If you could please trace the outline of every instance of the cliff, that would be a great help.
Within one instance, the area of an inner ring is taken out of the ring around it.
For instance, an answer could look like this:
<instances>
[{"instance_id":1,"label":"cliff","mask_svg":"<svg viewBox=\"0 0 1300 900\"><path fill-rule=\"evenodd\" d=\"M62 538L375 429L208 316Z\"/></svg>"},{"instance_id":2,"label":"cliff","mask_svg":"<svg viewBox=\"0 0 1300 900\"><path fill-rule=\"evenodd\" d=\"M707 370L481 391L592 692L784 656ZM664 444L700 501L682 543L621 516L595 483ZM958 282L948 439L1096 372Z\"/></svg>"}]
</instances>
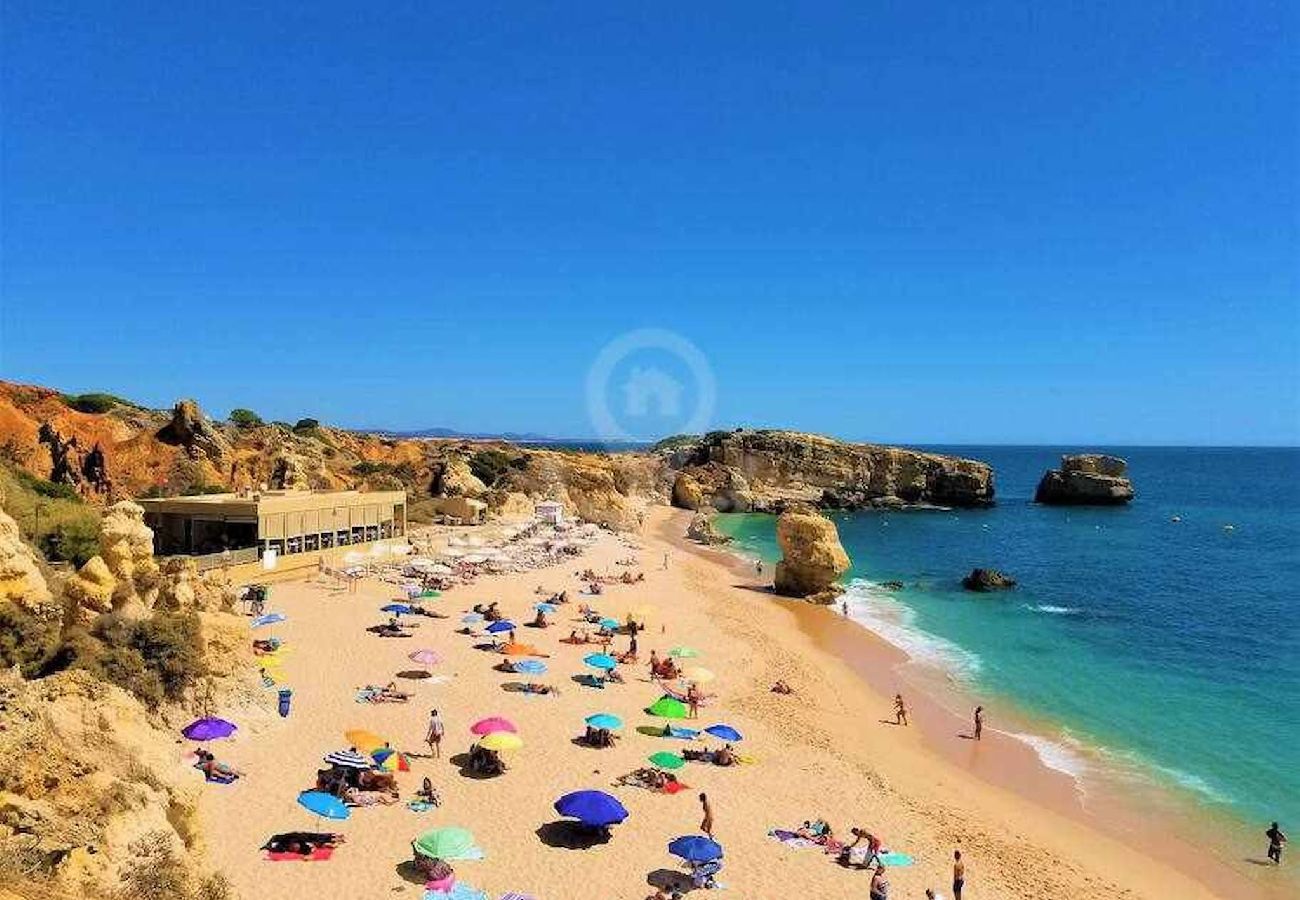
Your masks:
<instances>
[{"instance_id":1,"label":"cliff","mask_svg":"<svg viewBox=\"0 0 1300 900\"><path fill-rule=\"evenodd\" d=\"M804 503L831 509L896 508L921 505L983 507L993 504L994 482L991 467L979 461L888 446L846 443L822 436L789 431L739 430L732 432L718 432L664 453L665 464L673 473L672 502L679 507L696 509L709 504L721 512L746 511L778 512L794 504Z\"/></svg>"},{"instance_id":2,"label":"cliff","mask_svg":"<svg viewBox=\"0 0 1300 900\"><path fill-rule=\"evenodd\" d=\"M1060 469L1046 471L1036 490L1034 502L1049 505L1121 505L1130 502L1136 494L1127 474L1127 462L1121 458L1099 454L1063 455Z\"/></svg>"}]
</instances>

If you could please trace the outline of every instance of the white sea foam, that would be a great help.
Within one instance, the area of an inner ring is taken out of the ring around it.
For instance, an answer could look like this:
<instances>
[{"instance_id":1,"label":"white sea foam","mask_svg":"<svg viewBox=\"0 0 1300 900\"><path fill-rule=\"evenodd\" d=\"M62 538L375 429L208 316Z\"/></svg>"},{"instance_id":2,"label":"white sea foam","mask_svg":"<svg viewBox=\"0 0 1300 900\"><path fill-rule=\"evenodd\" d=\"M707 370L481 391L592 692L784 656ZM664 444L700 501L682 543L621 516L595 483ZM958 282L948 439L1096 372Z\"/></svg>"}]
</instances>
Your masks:
<instances>
[{"instance_id":1,"label":"white sea foam","mask_svg":"<svg viewBox=\"0 0 1300 900\"><path fill-rule=\"evenodd\" d=\"M1134 751L1102 748L1099 752L1109 764L1113 772L1121 777L1141 783L1149 783L1153 781L1171 783L1198 796L1203 799L1218 804L1232 803L1232 798L1200 776L1171 767L1156 764Z\"/></svg>"},{"instance_id":2,"label":"white sea foam","mask_svg":"<svg viewBox=\"0 0 1300 900\"><path fill-rule=\"evenodd\" d=\"M1044 604L1042 605L1025 605L1024 608L1034 612L1057 615L1076 615L1084 612L1080 608Z\"/></svg>"},{"instance_id":3,"label":"white sea foam","mask_svg":"<svg viewBox=\"0 0 1300 900\"><path fill-rule=\"evenodd\" d=\"M849 616L856 622L905 652L912 660L939 668L960 677L967 677L980 670L981 661L977 655L951 642L916 627L914 611L893 597L888 591L865 579L856 579L849 584L843 599L848 606Z\"/></svg>"},{"instance_id":4,"label":"white sea foam","mask_svg":"<svg viewBox=\"0 0 1300 900\"><path fill-rule=\"evenodd\" d=\"M1078 783L1089 767L1085 756L1064 741L1060 741L1033 734L1025 733L1008 732L1008 735L1026 744L1032 748L1044 766L1055 771L1068 775Z\"/></svg>"}]
</instances>

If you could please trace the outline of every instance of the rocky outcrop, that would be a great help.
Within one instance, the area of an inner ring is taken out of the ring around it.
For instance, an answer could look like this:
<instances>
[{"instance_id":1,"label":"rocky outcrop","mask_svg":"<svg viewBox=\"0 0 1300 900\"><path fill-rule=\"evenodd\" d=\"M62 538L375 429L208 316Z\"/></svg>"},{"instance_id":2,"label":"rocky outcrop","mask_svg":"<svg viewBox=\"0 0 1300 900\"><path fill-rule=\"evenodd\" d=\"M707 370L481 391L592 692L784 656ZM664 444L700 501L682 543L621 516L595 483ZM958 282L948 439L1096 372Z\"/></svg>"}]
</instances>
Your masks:
<instances>
[{"instance_id":1,"label":"rocky outcrop","mask_svg":"<svg viewBox=\"0 0 1300 900\"><path fill-rule=\"evenodd\" d=\"M673 506L688 510L698 510L707 503L704 497L703 490L699 482L693 475L684 472L677 475L671 490L671 501Z\"/></svg>"},{"instance_id":2,"label":"rocky outcrop","mask_svg":"<svg viewBox=\"0 0 1300 900\"><path fill-rule=\"evenodd\" d=\"M157 433L158 440L183 447L192 458L205 457L217 465L231 454L231 444L202 411L194 400L184 399L175 404L170 422Z\"/></svg>"},{"instance_id":3,"label":"rocky outcrop","mask_svg":"<svg viewBox=\"0 0 1300 900\"><path fill-rule=\"evenodd\" d=\"M707 511L701 511L692 517L686 532L686 538L707 545L722 545L730 542L732 538L719 531L714 524L711 513Z\"/></svg>"},{"instance_id":4,"label":"rocky outcrop","mask_svg":"<svg viewBox=\"0 0 1300 900\"><path fill-rule=\"evenodd\" d=\"M778 512L797 503L839 509L884 508L931 505L963 507L991 506L994 495L993 471L987 464L974 460L885 446L845 443L822 436L785 431L739 430L711 434L692 444L678 445L663 457L669 470L690 477L700 488L699 504L709 504L722 511L757 511Z\"/></svg>"},{"instance_id":5,"label":"rocky outcrop","mask_svg":"<svg viewBox=\"0 0 1300 900\"><path fill-rule=\"evenodd\" d=\"M805 598L814 602L829 603L843 590L836 582L850 569L850 561L840 542L835 524L812 508L793 508L781 514L777 522L777 539L784 558L776 566L774 588L778 594Z\"/></svg>"},{"instance_id":6,"label":"rocky outcrop","mask_svg":"<svg viewBox=\"0 0 1300 900\"><path fill-rule=\"evenodd\" d=\"M52 423L43 422L38 431L38 442L47 447L50 461L48 480L56 483L72 485L83 495L109 495L112 489L103 448L99 442L94 443L89 450L84 452L76 434L65 437Z\"/></svg>"},{"instance_id":7,"label":"rocky outcrop","mask_svg":"<svg viewBox=\"0 0 1300 900\"><path fill-rule=\"evenodd\" d=\"M968 591L985 592L1014 588L1017 584L1016 580L995 569L975 568L966 576L962 580L963 587Z\"/></svg>"},{"instance_id":8,"label":"rocky outcrop","mask_svg":"<svg viewBox=\"0 0 1300 900\"><path fill-rule=\"evenodd\" d=\"M487 487L471 470L466 459L459 456L450 455L434 463L430 492L433 496L463 496L480 500L488 491Z\"/></svg>"},{"instance_id":9,"label":"rocky outcrop","mask_svg":"<svg viewBox=\"0 0 1300 900\"><path fill-rule=\"evenodd\" d=\"M108 508L101 522L101 557L115 580L112 602L113 611L130 616L142 616L155 605L160 578L159 568L153 557L153 532L143 523L143 508L129 501L121 501Z\"/></svg>"},{"instance_id":10,"label":"rocky outcrop","mask_svg":"<svg viewBox=\"0 0 1300 900\"><path fill-rule=\"evenodd\" d=\"M1063 455L1060 469L1047 471L1038 485L1034 502L1049 505L1121 505L1130 502L1135 494L1131 481L1127 478L1127 462L1121 458L1100 454Z\"/></svg>"},{"instance_id":11,"label":"rocky outcrop","mask_svg":"<svg viewBox=\"0 0 1300 900\"><path fill-rule=\"evenodd\" d=\"M310 479L302 459L295 455L286 455L278 457L273 464L268 483L272 489L283 490L309 490L311 486Z\"/></svg>"},{"instance_id":12,"label":"rocky outcrop","mask_svg":"<svg viewBox=\"0 0 1300 900\"><path fill-rule=\"evenodd\" d=\"M8 514L0 509L0 603L10 603L46 622L56 622L62 617L62 606L52 595L34 552L22 539L18 525Z\"/></svg>"},{"instance_id":13,"label":"rocky outcrop","mask_svg":"<svg viewBox=\"0 0 1300 900\"><path fill-rule=\"evenodd\" d=\"M96 556L90 559L74 574L63 583L63 592L68 605L68 625L89 625L97 616L111 612L113 608L113 596L117 587L117 580L102 557Z\"/></svg>"}]
</instances>

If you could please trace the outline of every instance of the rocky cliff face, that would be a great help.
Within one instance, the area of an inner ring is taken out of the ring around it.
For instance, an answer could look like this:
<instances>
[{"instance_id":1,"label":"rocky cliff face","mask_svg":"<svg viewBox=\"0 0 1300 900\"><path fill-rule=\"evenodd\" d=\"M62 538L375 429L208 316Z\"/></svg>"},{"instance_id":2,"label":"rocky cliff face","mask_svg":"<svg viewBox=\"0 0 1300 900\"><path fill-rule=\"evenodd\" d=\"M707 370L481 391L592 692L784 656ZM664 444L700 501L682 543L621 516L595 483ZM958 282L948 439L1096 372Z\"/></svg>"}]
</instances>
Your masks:
<instances>
[{"instance_id":1,"label":"rocky cliff face","mask_svg":"<svg viewBox=\"0 0 1300 900\"><path fill-rule=\"evenodd\" d=\"M777 538L783 557L776 567L774 587L778 594L806 598L813 602L830 603L842 590L837 581L850 569L850 561L840 542L835 524L813 509L797 507L782 513L777 522Z\"/></svg>"},{"instance_id":2,"label":"rocky cliff face","mask_svg":"<svg viewBox=\"0 0 1300 900\"><path fill-rule=\"evenodd\" d=\"M1050 505L1120 505L1130 502L1136 494L1127 474L1127 462L1121 458L1099 454L1063 455L1060 469L1046 471L1036 490L1035 502Z\"/></svg>"},{"instance_id":3,"label":"rocky cliff face","mask_svg":"<svg viewBox=\"0 0 1300 900\"><path fill-rule=\"evenodd\" d=\"M987 464L978 461L893 447L845 443L821 436L785 431L741 431L716 433L665 456L665 465L677 473L672 493L674 504L689 509L708 504L723 512L755 510L777 512L793 504L806 503L825 508L851 509L919 505L978 507L992 505L994 494L993 472Z\"/></svg>"},{"instance_id":4,"label":"rocky cliff face","mask_svg":"<svg viewBox=\"0 0 1300 900\"><path fill-rule=\"evenodd\" d=\"M19 529L12 517L0 509L0 604L10 603L46 622L58 622L62 615L62 606L53 596L42 573L35 553L22 541Z\"/></svg>"}]
</instances>

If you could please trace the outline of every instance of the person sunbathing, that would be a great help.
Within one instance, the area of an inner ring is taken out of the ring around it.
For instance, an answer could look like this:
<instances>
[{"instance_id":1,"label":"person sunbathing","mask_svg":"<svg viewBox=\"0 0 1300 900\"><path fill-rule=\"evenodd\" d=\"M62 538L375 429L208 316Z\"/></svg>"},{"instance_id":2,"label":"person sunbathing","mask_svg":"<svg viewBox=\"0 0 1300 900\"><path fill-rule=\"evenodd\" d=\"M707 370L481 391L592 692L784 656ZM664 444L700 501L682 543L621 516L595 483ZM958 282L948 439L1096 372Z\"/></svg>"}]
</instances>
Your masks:
<instances>
[{"instance_id":1,"label":"person sunbathing","mask_svg":"<svg viewBox=\"0 0 1300 900\"><path fill-rule=\"evenodd\" d=\"M722 766L732 766L737 764L738 760L731 745L727 744L713 754L713 761L715 765Z\"/></svg>"},{"instance_id":2,"label":"person sunbathing","mask_svg":"<svg viewBox=\"0 0 1300 900\"><path fill-rule=\"evenodd\" d=\"M801 827L796 831L797 836L820 843L824 843L833 836L833 831L829 823L822 819L817 819L812 821L805 821Z\"/></svg>"},{"instance_id":3,"label":"person sunbathing","mask_svg":"<svg viewBox=\"0 0 1300 900\"><path fill-rule=\"evenodd\" d=\"M523 687L523 693L539 695L559 695L559 689L552 686L534 682L528 682Z\"/></svg>"},{"instance_id":4,"label":"person sunbathing","mask_svg":"<svg viewBox=\"0 0 1300 900\"><path fill-rule=\"evenodd\" d=\"M252 642L254 651L258 655L276 652L281 645L280 639L273 638L269 639L257 639Z\"/></svg>"},{"instance_id":5,"label":"person sunbathing","mask_svg":"<svg viewBox=\"0 0 1300 900\"><path fill-rule=\"evenodd\" d=\"M290 832L273 835L260 849L274 853L291 852L309 856L318 848L333 848L347 840L343 834L333 833Z\"/></svg>"},{"instance_id":6,"label":"person sunbathing","mask_svg":"<svg viewBox=\"0 0 1300 900\"><path fill-rule=\"evenodd\" d=\"M358 787L349 787L344 791L343 800L350 805L361 807L369 807L377 804L388 805L396 802L398 798L387 792L379 790L369 790Z\"/></svg>"},{"instance_id":7,"label":"person sunbathing","mask_svg":"<svg viewBox=\"0 0 1300 900\"><path fill-rule=\"evenodd\" d=\"M366 685L364 690L371 693L372 700L383 702L406 702L411 698L411 694L399 690L396 683L391 680L386 686Z\"/></svg>"},{"instance_id":8,"label":"person sunbathing","mask_svg":"<svg viewBox=\"0 0 1300 900\"><path fill-rule=\"evenodd\" d=\"M616 669L610 669L606 671L603 681L607 683L626 684L625 680L620 672Z\"/></svg>"},{"instance_id":9,"label":"person sunbathing","mask_svg":"<svg viewBox=\"0 0 1300 900\"><path fill-rule=\"evenodd\" d=\"M241 777L242 773L223 763L218 761L212 753L200 749L196 754L198 758L198 767L204 774L207 781L231 781Z\"/></svg>"}]
</instances>

